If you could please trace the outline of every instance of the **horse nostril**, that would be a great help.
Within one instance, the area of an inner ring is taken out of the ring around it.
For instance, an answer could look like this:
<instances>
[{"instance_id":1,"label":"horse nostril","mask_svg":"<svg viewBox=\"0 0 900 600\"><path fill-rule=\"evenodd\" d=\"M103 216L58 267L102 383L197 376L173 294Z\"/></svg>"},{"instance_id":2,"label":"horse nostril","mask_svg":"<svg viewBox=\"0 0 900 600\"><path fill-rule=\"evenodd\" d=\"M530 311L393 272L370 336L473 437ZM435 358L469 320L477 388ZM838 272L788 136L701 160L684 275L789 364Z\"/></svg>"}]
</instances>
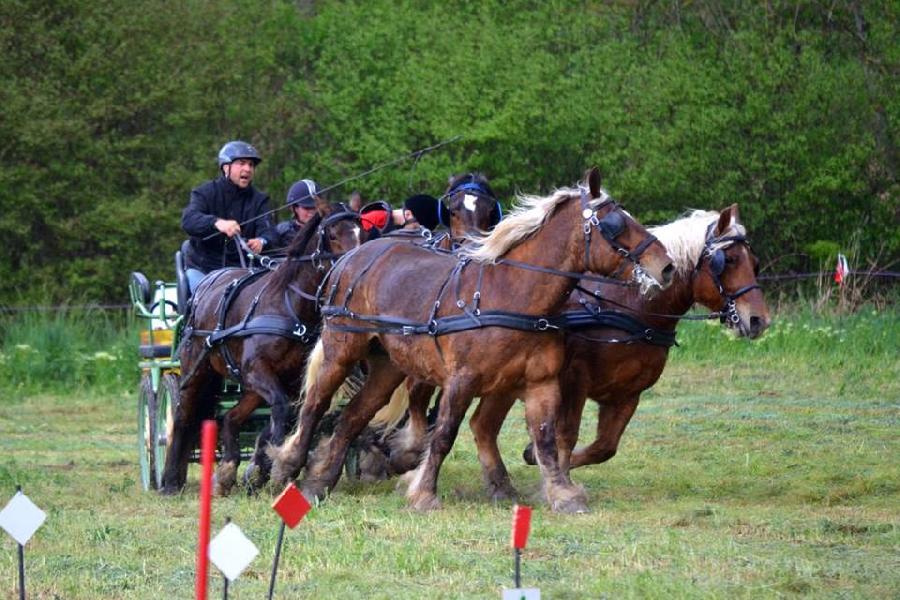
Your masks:
<instances>
[{"instance_id":1,"label":"horse nostril","mask_svg":"<svg viewBox=\"0 0 900 600\"><path fill-rule=\"evenodd\" d=\"M671 282L673 276L674 270L674 264L670 263L662 270L663 282L667 284Z\"/></svg>"},{"instance_id":2,"label":"horse nostril","mask_svg":"<svg viewBox=\"0 0 900 600\"><path fill-rule=\"evenodd\" d=\"M762 333L762 331L766 329L767 325L765 320L758 316L751 316L749 321L750 323L750 329L751 337L756 337Z\"/></svg>"}]
</instances>

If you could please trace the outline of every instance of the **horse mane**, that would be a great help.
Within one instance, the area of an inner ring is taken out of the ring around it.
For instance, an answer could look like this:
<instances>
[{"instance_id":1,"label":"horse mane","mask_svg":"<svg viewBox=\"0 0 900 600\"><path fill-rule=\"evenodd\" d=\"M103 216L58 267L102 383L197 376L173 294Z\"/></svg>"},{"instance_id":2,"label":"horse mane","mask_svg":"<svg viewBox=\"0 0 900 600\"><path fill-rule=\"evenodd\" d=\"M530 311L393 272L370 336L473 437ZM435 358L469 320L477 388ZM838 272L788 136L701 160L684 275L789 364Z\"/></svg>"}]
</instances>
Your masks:
<instances>
[{"instance_id":1,"label":"horse mane","mask_svg":"<svg viewBox=\"0 0 900 600\"><path fill-rule=\"evenodd\" d=\"M658 238L660 242L664 245L673 261L677 272L682 275L686 275L693 271L698 262L705 247L707 233L711 224L715 223L720 217L720 213L716 211L692 210L676 220L667 224L649 228L648 231ZM722 237L747 235L743 225L732 219L729 227ZM730 244L730 242L713 243L710 249L714 251Z\"/></svg>"},{"instance_id":2,"label":"horse mane","mask_svg":"<svg viewBox=\"0 0 900 600\"><path fill-rule=\"evenodd\" d=\"M485 235L473 234L469 236L470 242L460 249L461 254L477 262L484 263L494 262L516 245L526 240L541 228L559 206L569 199L580 196L581 190L577 188L559 188L549 196L543 197L524 194L517 194L511 213L494 227L493 231ZM606 196L592 200L589 206L597 206Z\"/></svg>"},{"instance_id":3,"label":"horse mane","mask_svg":"<svg viewBox=\"0 0 900 600\"><path fill-rule=\"evenodd\" d=\"M322 221L322 217L317 211L314 216L298 233L287 248L286 259L277 267L273 273L272 285L274 290L283 290L295 279L306 263L296 259L308 254L307 247Z\"/></svg>"}]
</instances>

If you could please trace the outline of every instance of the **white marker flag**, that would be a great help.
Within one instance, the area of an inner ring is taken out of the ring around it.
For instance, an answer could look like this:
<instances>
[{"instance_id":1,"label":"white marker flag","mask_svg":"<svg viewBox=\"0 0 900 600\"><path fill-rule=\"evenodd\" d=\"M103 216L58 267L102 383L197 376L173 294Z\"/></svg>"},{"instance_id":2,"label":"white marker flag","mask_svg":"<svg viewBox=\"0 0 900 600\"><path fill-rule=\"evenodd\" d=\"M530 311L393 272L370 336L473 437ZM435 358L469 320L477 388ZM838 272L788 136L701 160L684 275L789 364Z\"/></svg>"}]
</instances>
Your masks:
<instances>
[{"instance_id":1,"label":"white marker flag","mask_svg":"<svg viewBox=\"0 0 900 600\"><path fill-rule=\"evenodd\" d=\"M39 508L22 492L18 491L0 513L0 526L23 547L46 519L46 513Z\"/></svg>"},{"instance_id":2,"label":"white marker flag","mask_svg":"<svg viewBox=\"0 0 900 600\"><path fill-rule=\"evenodd\" d=\"M257 548L242 532L238 526L233 523L229 523L209 542L208 556L215 566L222 571L229 581L235 580L259 553Z\"/></svg>"}]
</instances>

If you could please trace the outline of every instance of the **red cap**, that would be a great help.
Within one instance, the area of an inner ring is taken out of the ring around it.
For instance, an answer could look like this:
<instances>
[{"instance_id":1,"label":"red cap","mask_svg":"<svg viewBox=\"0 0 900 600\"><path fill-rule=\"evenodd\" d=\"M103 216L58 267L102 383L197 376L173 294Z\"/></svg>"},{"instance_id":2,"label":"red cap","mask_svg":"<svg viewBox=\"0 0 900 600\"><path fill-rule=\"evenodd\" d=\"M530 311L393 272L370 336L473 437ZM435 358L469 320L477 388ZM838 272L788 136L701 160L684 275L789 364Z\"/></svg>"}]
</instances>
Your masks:
<instances>
[{"instance_id":1,"label":"red cap","mask_svg":"<svg viewBox=\"0 0 900 600\"><path fill-rule=\"evenodd\" d=\"M389 215L388 211L380 210L371 210L361 215L361 223L364 230L369 231L374 227L379 230L384 228L387 224Z\"/></svg>"}]
</instances>

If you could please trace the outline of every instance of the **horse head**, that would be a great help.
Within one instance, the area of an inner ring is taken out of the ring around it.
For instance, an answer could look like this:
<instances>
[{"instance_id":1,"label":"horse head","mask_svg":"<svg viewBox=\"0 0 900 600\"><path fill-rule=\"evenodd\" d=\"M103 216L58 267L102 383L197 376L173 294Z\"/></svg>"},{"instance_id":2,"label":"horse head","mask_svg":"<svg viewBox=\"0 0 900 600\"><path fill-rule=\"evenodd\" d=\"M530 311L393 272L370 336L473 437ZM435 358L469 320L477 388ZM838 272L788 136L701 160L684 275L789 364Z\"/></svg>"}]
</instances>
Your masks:
<instances>
[{"instance_id":1,"label":"horse head","mask_svg":"<svg viewBox=\"0 0 900 600\"><path fill-rule=\"evenodd\" d=\"M486 177L480 173L465 173L451 177L443 197L447 199L447 204L441 206L441 222L449 228L453 239L457 240L465 238L467 234L490 231L502 218L502 208Z\"/></svg>"},{"instance_id":2,"label":"horse head","mask_svg":"<svg viewBox=\"0 0 900 600\"><path fill-rule=\"evenodd\" d=\"M769 311L757 279L759 262L745 236L745 230L739 219L738 204L733 204L721 212L717 221L710 223L703 251L697 264L693 287L696 300L711 309L720 311L722 320L728 326L736 330L739 335L755 339L770 325Z\"/></svg>"},{"instance_id":3,"label":"horse head","mask_svg":"<svg viewBox=\"0 0 900 600\"><path fill-rule=\"evenodd\" d=\"M316 214L308 225L308 231L303 232L296 237L306 239L306 243L300 242L299 252L307 252L311 237L315 239L315 250L311 253L320 260L333 259L359 246L361 242L361 227L358 213L350 209L342 203L330 203L321 198L316 198Z\"/></svg>"},{"instance_id":4,"label":"horse head","mask_svg":"<svg viewBox=\"0 0 900 600\"><path fill-rule=\"evenodd\" d=\"M584 220L586 270L602 273L611 272L614 277L629 277L640 285L642 294L655 287L664 289L671 283L674 270L674 265L664 246L601 188L599 171L592 167L585 175L585 186L581 188L582 216ZM592 244L592 239L595 235L602 237L606 244L600 243ZM615 252L608 252L610 246Z\"/></svg>"}]
</instances>

